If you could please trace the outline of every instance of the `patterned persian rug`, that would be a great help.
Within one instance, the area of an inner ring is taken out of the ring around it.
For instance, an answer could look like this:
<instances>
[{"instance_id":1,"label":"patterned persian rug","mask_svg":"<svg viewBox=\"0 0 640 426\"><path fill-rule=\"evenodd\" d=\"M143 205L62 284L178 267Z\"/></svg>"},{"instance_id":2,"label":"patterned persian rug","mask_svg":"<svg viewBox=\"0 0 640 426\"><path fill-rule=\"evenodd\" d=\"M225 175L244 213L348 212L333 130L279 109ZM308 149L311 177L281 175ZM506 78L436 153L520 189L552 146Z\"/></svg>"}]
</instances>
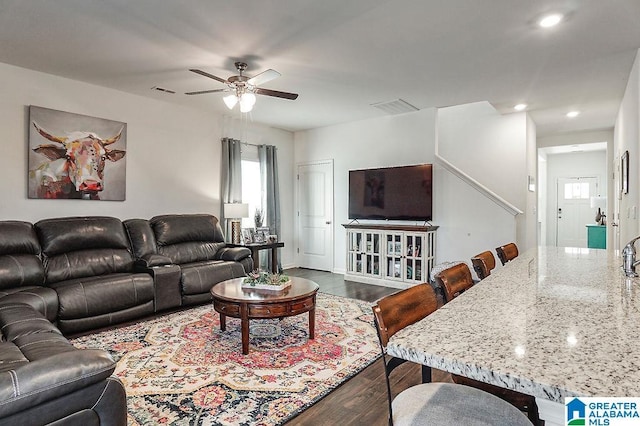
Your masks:
<instances>
[{"instance_id":1,"label":"patterned persian rug","mask_svg":"<svg viewBox=\"0 0 640 426\"><path fill-rule=\"evenodd\" d=\"M115 373L125 385L128 397L129 425L171 424L176 425L275 425L282 424L313 404L339 385L373 362L380 355L370 304L361 301L318 293L317 298L315 340L308 340L308 314L273 320L251 320L250 325L250 346L248 355L242 355L240 320L227 317L227 331L220 332L218 315L209 304L115 329L81 337L72 341L76 347L105 349L118 361Z\"/></svg>"}]
</instances>

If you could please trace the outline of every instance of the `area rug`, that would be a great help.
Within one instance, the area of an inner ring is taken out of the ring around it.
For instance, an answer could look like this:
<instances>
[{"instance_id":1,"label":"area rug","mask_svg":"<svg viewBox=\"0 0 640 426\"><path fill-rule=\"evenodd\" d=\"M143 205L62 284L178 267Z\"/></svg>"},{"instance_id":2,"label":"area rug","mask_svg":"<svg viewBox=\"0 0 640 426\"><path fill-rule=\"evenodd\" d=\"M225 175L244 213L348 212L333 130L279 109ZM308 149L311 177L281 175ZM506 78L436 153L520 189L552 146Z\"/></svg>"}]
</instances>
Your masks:
<instances>
[{"instance_id":1,"label":"area rug","mask_svg":"<svg viewBox=\"0 0 640 426\"><path fill-rule=\"evenodd\" d=\"M122 380L127 390L129 425L169 424L174 425L279 425L292 418L377 359L379 351L370 303L319 293L317 298L315 340L308 340L308 314L273 320L251 320L250 325L250 346L248 355L242 355L240 320L227 317L227 331L220 331L218 315L209 304L115 329L85 336L72 340L75 347L104 349L110 353L118 363L114 374Z\"/></svg>"}]
</instances>

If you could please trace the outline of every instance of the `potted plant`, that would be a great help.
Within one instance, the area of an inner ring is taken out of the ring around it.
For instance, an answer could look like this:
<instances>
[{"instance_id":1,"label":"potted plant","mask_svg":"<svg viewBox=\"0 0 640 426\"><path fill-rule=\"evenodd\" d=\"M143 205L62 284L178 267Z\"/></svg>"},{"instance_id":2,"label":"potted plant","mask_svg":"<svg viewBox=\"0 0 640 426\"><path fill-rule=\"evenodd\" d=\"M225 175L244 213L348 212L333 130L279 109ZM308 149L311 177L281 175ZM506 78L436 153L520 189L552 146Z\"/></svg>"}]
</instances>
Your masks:
<instances>
[{"instance_id":1,"label":"potted plant","mask_svg":"<svg viewBox=\"0 0 640 426\"><path fill-rule=\"evenodd\" d=\"M254 219L255 227L256 229L262 227L262 226L264 219L264 213L262 209L256 209L254 215Z\"/></svg>"},{"instance_id":2,"label":"potted plant","mask_svg":"<svg viewBox=\"0 0 640 426\"><path fill-rule=\"evenodd\" d=\"M247 277L243 281L242 288L255 288L271 290L281 290L291 286L291 281L288 276L283 274L266 272L266 271L255 270L249 273Z\"/></svg>"}]
</instances>

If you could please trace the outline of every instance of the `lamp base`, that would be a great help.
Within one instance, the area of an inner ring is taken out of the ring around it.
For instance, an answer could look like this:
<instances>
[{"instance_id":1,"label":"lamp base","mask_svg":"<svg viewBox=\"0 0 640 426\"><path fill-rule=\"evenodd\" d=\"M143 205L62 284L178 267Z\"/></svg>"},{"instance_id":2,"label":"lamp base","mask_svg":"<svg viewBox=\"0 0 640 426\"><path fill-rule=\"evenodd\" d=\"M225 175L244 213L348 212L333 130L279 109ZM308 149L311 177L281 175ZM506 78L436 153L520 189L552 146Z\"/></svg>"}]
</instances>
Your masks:
<instances>
[{"instance_id":1,"label":"lamp base","mask_svg":"<svg viewBox=\"0 0 640 426\"><path fill-rule=\"evenodd\" d=\"M235 244L240 244L241 242L241 221L239 220L233 220L231 221L231 225L232 243Z\"/></svg>"}]
</instances>

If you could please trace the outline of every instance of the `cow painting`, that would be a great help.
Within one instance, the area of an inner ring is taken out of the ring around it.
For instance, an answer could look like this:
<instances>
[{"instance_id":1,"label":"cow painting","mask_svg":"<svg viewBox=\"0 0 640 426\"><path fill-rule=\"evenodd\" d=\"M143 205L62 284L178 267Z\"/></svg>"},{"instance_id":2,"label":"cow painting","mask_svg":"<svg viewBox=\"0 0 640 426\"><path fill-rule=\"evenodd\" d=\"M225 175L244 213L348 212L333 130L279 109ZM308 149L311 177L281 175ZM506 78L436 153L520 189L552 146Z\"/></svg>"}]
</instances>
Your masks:
<instances>
[{"instance_id":1,"label":"cow painting","mask_svg":"<svg viewBox=\"0 0 640 426\"><path fill-rule=\"evenodd\" d=\"M91 131L73 131L62 134L56 134L47 130L34 120L30 123L41 138L41 143L30 147L42 160L38 166L30 170L30 194L36 198L53 199L80 199L101 200L100 196L105 187L105 166L120 161L125 157L126 151L119 149L114 149L110 146L119 141L123 135L124 125L110 135L101 135ZM43 138L50 143L45 143Z\"/></svg>"}]
</instances>

